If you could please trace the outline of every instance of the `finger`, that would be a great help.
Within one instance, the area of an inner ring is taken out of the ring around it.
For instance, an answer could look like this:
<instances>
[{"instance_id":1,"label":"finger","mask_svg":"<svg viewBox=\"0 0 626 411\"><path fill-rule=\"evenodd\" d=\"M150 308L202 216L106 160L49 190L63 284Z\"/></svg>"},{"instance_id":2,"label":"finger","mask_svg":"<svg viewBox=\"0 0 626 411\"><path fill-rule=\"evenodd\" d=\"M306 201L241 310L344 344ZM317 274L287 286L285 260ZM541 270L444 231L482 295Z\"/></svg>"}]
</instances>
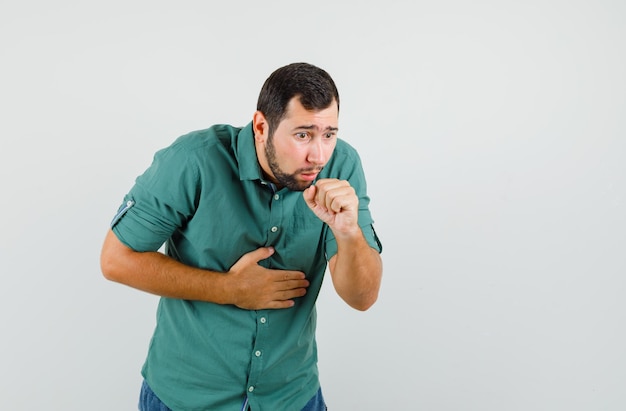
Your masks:
<instances>
[{"instance_id":1,"label":"finger","mask_svg":"<svg viewBox=\"0 0 626 411\"><path fill-rule=\"evenodd\" d=\"M245 254L241 257L239 261L245 264L246 263L252 264L253 263L257 263L262 260L269 258L275 251L273 247L262 247Z\"/></svg>"},{"instance_id":2,"label":"finger","mask_svg":"<svg viewBox=\"0 0 626 411\"><path fill-rule=\"evenodd\" d=\"M338 196L334 197L329 205L329 209L337 213L343 210L348 210L353 208L353 205L356 198L353 194L348 192L348 193Z\"/></svg>"},{"instance_id":3,"label":"finger","mask_svg":"<svg viewBox=\"0 0 626 411\"><path fill-rule=\"evenodd\" d=\"M322 187L318 187L317 192L316 199L316 203L321 206L328 210L331 210L333 201L337 198L345 195L349 195L355 191L353 189L346 180L327 180Z\"/></svg>"},{"instance_id":4,"label":"finger","mask_svg":"<svg viewBox=\"0 0 626 411\"><path fill-rule=\"evenodd\" d=\"M337 183L338 182L343 181L341 180L340 180L332 178L328 178L324 179L320 179L316 181L315 185L318 187L328 187Z\"/></svg>"},{"instance_id":5,"label":"finger","mask_svg":"<svg viewBox=\"0 0 626 411\"><path fill-rule=\"evenodd\" d=\"M285 300L283 301L271 301L264 307L260 309L285 309L293 307L295 305L295 301L291 300Z\"/></svg>"},{"instance_id":6,"label":"finger","mask_svg":"<svg viewBox=\"0 0 626 411\"><path fill-rule=\"evenodd\" d=\"M305 278L305 274L303 272L299 271L285 270L273 269L274 281L282 281L297 280L301 280Z\"/></svg>"},{"instance_id":7,"label":"finger","mask_svg":"<svg viewBox=\"0 0 626 411\"><path fill-rule=\"evenodd\" d=\"M358 204L358 198L354 189L346 181L346 184L336 188L331 192L329 196L331 201L328 205L328 208L334 211L338 212L342 209L351 208L353 205Z\"/></svg>"},{"instance_id":8,"label":"finger","mask_svg":"<svg viewBox=\"0 0 626 411\"><path fill-rule=\"evenodd\" d=\"M299 289L285 291L283 292L277 293L275 300L269 302L268 305L274 307L279 306L276 308L285 308L293 306L295 303L294 299L296 298L303 297L306 293L306 289L302 288L297 288Z\"/></svg>"},{"instance_id":9,"label":"finger","mask_svg":"<svg viewBox=\"0 0 626 411\"><path fill-rule=\"evenodd\" d=\"M307 291L305 288L296 288L298 289L290 290L282 292L281 296L279 300L283 301L290 300L292 299L301 297L305 295Z\"/></svg>"},{"instance_id":10,"label":"finger","mask_svg":"<svg viewBox=\"0 0 626 411\"><path fill-rule=\"evenodd\" d=\"M292 290L299 289L306 289L310 284L308 280L302 279L300 280L292 280L282 281L280 284L279 290L282 291Z\"/></svg>"}]
</instances>

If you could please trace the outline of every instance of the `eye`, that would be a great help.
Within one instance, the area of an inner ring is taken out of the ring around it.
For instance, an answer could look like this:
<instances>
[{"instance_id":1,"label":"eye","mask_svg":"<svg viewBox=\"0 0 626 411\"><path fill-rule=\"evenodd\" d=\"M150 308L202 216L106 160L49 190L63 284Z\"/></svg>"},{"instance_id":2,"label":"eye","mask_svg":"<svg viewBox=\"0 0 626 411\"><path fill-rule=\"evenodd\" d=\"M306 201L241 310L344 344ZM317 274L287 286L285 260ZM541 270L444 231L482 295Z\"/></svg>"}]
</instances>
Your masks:
<instances>
[{"instance_id":1,"label":"eye","mask_svg":"<svg viewBox=\"0 0 626 411\"><path fill-rule=\"evenodd\" d=\"M295 134L296 139L303 140L307 139L308 137L308 133L304 132L300 132Z\"/></svg>"},{"instance_id":2,"label":"eye","mask_svg":"<svg viewBox=\"0 0 626 411\"><path fill-rule=\"evenodd\" d=\"M336 133L334 132L328 132L330 133L326 133L324 137L327 139L333 139L335 137Z\"/></svg>"}]
</instances>

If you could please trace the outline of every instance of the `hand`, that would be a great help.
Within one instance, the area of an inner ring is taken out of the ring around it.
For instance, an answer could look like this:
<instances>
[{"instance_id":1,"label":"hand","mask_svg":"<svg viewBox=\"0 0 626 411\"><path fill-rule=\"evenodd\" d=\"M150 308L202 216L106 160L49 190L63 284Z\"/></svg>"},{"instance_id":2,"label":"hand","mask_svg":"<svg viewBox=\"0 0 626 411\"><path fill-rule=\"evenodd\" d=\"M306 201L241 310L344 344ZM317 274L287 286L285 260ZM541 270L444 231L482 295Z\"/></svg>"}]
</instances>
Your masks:
<instances>
[{"instance_id":1,"label":"hand","mask_svg":"<svg viewBox=\"0 0 626 411\"><path fill-rule=\"evenodd\" d=\"M237 307L250 310L269 309L279 309L292 307L295 303L292 299L304 296L309 283L303 272L295 271L268 269L258 265L258 262L269 257L274 253L274 249L270 247L264 247L245 254L233 265L227 274L229 287L228 293L232 293L231 299Z\"/></svg>"},{"instance_id":2,"label":"hand","mask_svg":"<svg viewBox=\"0 0 626 411\"><path fill-rule=\"evenodd\" d=\"M305 201L314 214L324 222L332 229L336 236L339 234L353 234L359 230L358 223L358 209L359 201L355 191L346 180L330 179L320 179L315 184L304 190L303 195Z\"/></svg>"}]
</instances>

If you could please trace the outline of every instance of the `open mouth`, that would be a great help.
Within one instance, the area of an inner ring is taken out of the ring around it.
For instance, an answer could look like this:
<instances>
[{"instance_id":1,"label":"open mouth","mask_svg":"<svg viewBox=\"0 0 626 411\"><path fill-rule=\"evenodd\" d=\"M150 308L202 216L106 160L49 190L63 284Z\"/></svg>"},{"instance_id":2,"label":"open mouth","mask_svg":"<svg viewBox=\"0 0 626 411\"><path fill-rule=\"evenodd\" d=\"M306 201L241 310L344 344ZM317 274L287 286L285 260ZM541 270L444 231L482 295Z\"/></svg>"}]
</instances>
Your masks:
<instances>
[{"instance_id":1,"label":"open mouth","mask_svg":"<svg viewBox=\"0 0 626 411\"><path fill-rule=\"evenodd\" d=\"M317 177L318 173L319 172L309 172L305 173L301 173L302 180L303 179L307 181L312 181Z\"/></svg>"}]
</instances>

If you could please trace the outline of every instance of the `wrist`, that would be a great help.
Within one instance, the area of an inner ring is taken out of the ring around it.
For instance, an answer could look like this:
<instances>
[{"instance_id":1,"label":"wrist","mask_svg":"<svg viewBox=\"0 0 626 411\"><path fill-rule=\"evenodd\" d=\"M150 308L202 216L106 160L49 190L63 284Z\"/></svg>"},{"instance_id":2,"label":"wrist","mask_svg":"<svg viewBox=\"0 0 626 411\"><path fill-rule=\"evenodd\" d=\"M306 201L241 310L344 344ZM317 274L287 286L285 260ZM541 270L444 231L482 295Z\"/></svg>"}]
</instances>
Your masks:
<instances>
[{"instance_id":1,"label":"wrist","mask_svg":"<svg viewBox=\"0 0 626 411\"><path fill-rule=\"evenodd\" d=\"M361 229L358 225L356 225L348 229L336 230L332 230L336 240L344 242L351 242L358 241L364 238Z\"/></svg>"}]
</instances>

